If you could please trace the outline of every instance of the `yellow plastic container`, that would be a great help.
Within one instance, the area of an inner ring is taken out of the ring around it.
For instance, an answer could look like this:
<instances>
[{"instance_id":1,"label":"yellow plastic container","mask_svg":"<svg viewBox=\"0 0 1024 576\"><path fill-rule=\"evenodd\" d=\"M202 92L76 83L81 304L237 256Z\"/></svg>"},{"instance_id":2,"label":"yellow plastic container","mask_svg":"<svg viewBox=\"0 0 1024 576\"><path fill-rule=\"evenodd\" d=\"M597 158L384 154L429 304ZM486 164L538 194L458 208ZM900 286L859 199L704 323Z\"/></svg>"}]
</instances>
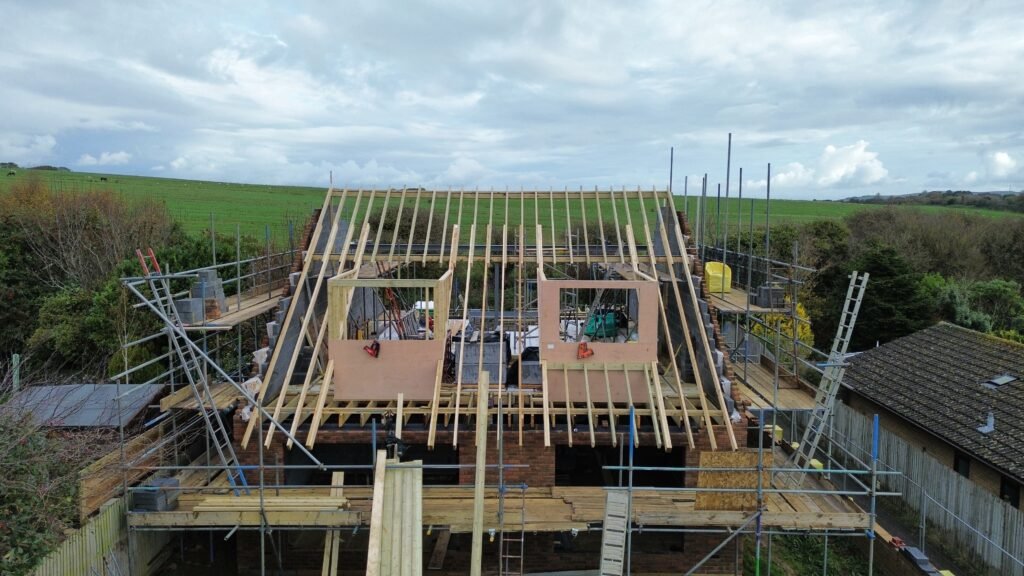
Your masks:
<instances>
[{"instance_id":1,"label":"yellow plastic container","mask_svg":"<svg viewBox=\"0 0 1024 576\"><path fill-rule=\"evenodd\" d=\"M772 435L775 442L781 442L783 439L783 429L780 425L775 425L774 430ZM764 432L771 432L773 427L769 424L764 426Z\"/></svg>"},{"instance_id":2,"label":"yellow plastic container","mask_svg":"<svg viewBox=\"0 0 1024 576\"><path fill-rule=\"evenodd\" d=\"M709 288L712 293L727 293L731 291L731 268L723 263L712 261L705 264L705 270Z\"/></svg>"}]
</instances>

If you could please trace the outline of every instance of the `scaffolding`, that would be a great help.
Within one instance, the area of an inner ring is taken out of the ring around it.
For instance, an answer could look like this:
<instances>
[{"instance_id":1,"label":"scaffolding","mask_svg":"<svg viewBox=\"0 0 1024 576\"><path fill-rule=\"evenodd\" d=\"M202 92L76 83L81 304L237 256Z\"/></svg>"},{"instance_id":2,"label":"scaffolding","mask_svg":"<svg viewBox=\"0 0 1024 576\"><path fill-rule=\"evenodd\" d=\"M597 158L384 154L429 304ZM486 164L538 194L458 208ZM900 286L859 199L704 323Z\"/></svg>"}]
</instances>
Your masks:
<instances>
[{"instance_id":1,"label":"scaffolding","mask_svg":"<svg viewBox=\"0 0 1024 576\"><path fill-rule=\"evenodd\" d=\"M513 191L331 190L295 251L217 266L236 269L238 282L265 274L267 299L236 296L237 309L219 319L188 323L166 304L202 271L125 278L126 286L165 324L152 338L168 338L167 373L173 392L162 404L161 438L139 458L122 450L125 494L164 492L177 496L176 510L130 510L127 523L132 531L208 532L229 539L240 531L258 534L260 573L284 563L286 532L322 532L327 559L333 534L372 528L373 478L400 465L379 463L378 446L422 445L433 450L474 441L470 425L477 424L476 444L495 441L497 462L420 464L424 474L450 479L422 487L422 529L472 535L476 545L487 530L498 536L498 550L491 561L501 574L523 574L529 533L600 533L605 519L604 492L626 490L629 502L624 571L629 574L634 534L666 532L720 534L727 537L709 556L744 534L756 538L759 559L764 536L770 558L772 536L792 533L874 537L874 514L845 504L846 496L879 497L896 495L876 490L877 467L842 468L829 451L821 470L810 470L810 487L785 488L763 481L764 471L787 472L778 447L759 428L755 465L637 466L632 458L637 447L742 455L735 433L738 395L728 392L713 330L706 328L699 304L715 298L691 273L697 263L673 196L665 190ZM543 435L543 448L606 445L629 451L629 463L602 467L620 478L616 486L531 486L521 480L531 464L506 462L506 438L522 452L526 434ZM243 365L242 326L253 321L253 334L276 313L276 338L255 388L219 365L216 339L237 330L238 366ZM719 249L723 260L743 265L746 278L785 278L792 309L803 268ZM663 487L633 484L634 472L705 477L711 485ZM365 439L345 462L329 461L329 440L359 433ZM596 313L602 313L616 301L616 331L586 333ZM729 496L753 501L753 508L697 508L696 501ZM381 393L354 388L361 374L381 373ZM467 470L497 479L472 486L450 480ZM744 486L714 485L714 473L756 479ZM794 341L792 373L816 366L797 353L806 344ZM220 437L231 437L235 458L219 457ZM134 485L148 475L176 480L169 485ZM386 371L399 373L402 386L387 389ZM234 408L252 410L248 423L230 415ZM774 398L778 398L780 355L775 361ZM779 326L770 326L776 348L781 351ZM698 251L714 258L716 247L697 245ZM540 349L538 361L526 357L530 348ZM485 344L501 348L494 361ZM494 369L511 361L517 372ZM751 335L748 303L746 339Z\"/></svg>"}]
</instances>

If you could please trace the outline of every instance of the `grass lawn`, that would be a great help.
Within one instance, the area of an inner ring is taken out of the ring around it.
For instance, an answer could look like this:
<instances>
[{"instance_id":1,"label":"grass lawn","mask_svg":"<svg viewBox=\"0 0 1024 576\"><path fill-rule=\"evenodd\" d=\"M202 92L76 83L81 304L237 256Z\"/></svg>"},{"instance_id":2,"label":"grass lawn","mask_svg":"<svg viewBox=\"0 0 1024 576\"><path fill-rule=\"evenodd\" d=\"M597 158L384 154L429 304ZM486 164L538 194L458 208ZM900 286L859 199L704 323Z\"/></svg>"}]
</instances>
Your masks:
<instances>
[{"instance_id":1,"label":"grass lawn","mask_svg":"<svg viewBox=\"0 0 1024 576\"><path fill-rule=\"evenodd\" d=\"M301 230L311 210L322 205L325 188L310 187L256 185L76 172L19 170L17 176L0 178L0 194L13 183L36 174L57 190L74 191L96 189L111 189L131 198L154 197L162 200L190 233L200 233L214 226L218 232L233 233L237 226L243 233L262 237L269 231L274 244L287 245L290 224ZM772 200L768 216L773 224L784 222L802 223L820 219L837 219L859 211L881 209L879 205L818 201ZM720 202L709 196L707 203L709 231L713 230L719 214L734 232L737 226L748 229L752 202L746 199L741 202L733 198ZM537 210L540 222L550 227L553 213L555 229L562 231L566 228L565 193L555 191L552 201L542 199L536 207L532 201L524 202L526 226L532 226ZM478 223L485 223L491 214L498 230L504 217L504 205L499 200L493 207L484 199L476 207L467 194L462 209L463 238L468 240L468 227L475 209ZM1010 218L1024 216L1016 213L956 207L927 206L899 208L932 212L956 210L989 217ZM642 238L643 228L639 204L631 199L628 210L638 239ZM766 217L766 201L756 198L753 203L754 227L763 225ZM611 201L602 201L599 213L605 222L613 222L614 212ZM598 222L598 202L589 200L586 205L588 223ZM416 204L415 193L408 193L402 218L411 218ZM449 225L458 220L459 201L456 193L449 208ZM692 195L686 198L691 221L696 219L698 199ZM627 203L621 202L616 206L622 227L627 223ZM656 218L651 201L648 197L645 206L653 233ZM518 223L521 216L518 202L510 205L510 222ZM429 210L432 195L425 193L420 199L420 211ZM578 227L582 216L577 209L568 215L574 229ZM445 210L444 194L437 194L435 210ZM355 221L360 222L367 203L363 202ZM345 212L354 206L355 199L350 195ZM391 206L398 208L398 195L392 197ZM683 209L684 198L677 197L677 207ZM384 200L377 200L375 207L381 206ZM443 217L439 215L435 225L439 225Z\"/></svg>"}]
</instances>

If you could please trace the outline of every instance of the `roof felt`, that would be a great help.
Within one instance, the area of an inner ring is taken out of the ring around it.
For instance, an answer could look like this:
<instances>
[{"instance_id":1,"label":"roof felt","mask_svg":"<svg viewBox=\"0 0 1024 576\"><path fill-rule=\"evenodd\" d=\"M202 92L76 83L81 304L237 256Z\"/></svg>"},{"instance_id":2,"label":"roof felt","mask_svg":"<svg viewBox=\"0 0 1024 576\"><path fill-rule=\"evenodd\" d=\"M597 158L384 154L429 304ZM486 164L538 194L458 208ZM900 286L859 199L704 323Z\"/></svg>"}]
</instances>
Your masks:
<instances>
[{"instance_id":1,"label":"roof felt","mask_svg":"<svg viewBox=\"0 0 1024 576\"><path fill-rule=\"evenodd\" d=\"M844 385L972 456L993 466L1024 482L1024 422L1021 417L1024 404L1024 345L991 336L946 323L941 323L852 357L844 381ZM1002 374L1017 376L1017 380L993 389L983 384ZM977 430L985 424L990 410L995 416L995 430L986 436Z\"/></svg>"},{"instance_id":2,"label":"roof felt","mask_svg":"<svg viewBox=\"0 0 1024 576\"><path fill-rule=\"evenodd\" d=\"M117 395L122 395L120 403L121 421L126 424L132 420L149 405L164 386L153 385L79 384L36 386L25 389L7 403L6 408L31 413L35 424L52 427L115 427L119 424Z\"/></svg>"}]
</instances>

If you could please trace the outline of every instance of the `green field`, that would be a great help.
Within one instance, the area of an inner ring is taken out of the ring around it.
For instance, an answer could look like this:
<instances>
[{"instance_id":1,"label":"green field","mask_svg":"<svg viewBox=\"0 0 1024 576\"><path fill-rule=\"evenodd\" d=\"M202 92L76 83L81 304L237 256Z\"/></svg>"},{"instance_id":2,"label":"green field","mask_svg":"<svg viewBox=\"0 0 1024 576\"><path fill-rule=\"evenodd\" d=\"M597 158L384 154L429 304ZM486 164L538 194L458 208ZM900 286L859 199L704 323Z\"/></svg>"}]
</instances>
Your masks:
<instances>
[{"instance_id":1,"label":"green field","mask_svg":"<svg viewBox=\"0 0 1024 576\"><path fill-rule=\"evenodd\" d=\"M43 178L53 189L71 192L86 190L113 190L131 198L150 197L160 199L189 232L198 233L209 229L212 223L217 232L234 233L237 225L242 234L256 235L261 238L269 231L273 241L279 245L287 245L289 224L293 221L300 231L312 210L321 206L325 190L321 188L240 184L160 178L42 170L18 170L17 176L0 179L0 193L4 192L13 182L35 176Z\"/></svg>"},{"instance_id":2,"label":"green field","mask_svg":"<svg viewBox=\"0 0 1024 576\"><path fill-rule=\"evenodd\" d=\"M53 189L71 192L94 189L111 189L130 198L152 197L164 201L172 214L181 221L187 232L198 233L209 230L212 225L218 232L234 233L237 227L242 233L262 237L269 232L273 243L287 245L290 224L301 230L312 210L322 205L325 189L312 187L258 185L45 170L19 170L16 176L8 176L0 180L0 194L12 184L35 175L44 179ZM820 201L772 200L768 216L773 224L784 222L802 223L820 219L837 219L860 211L882 209L880 205L855 204ZM743 230L748 228L752 210L755 227L763 224L766 218L766 202L762 199L738 201L734 198L722 202L720 211L715 198L707 198L708 228L712 231L719 215L734 231L740 220ZM988 217L1011 218L1024 216L1017 213L966 208L950 208L938 206L902 206L898 209L934 212L955 210ZM499 224L504 217L504 208L499 201L492 211L486 200L476 207L478 222L485 222L490 213ZM555 229L564 230L566 221L564 193L555 192L554 212ZM542 200L538 207L541 223L550 223L551 204ZM463 227L473 220L473 203L467 199L463 207ZM639 206L630 205L637 235L642 234ZM602 202L601 206L603 219L609 223L614 216L610 203ZM588 203L588 222L597 222L596 200ZM411 217L415 202L411 193L405 204L405 217ZM697 198L687 197L691 220L697 213ZM534 207L532 202L526 202L527 224L532 224ZM510 222L517 222L520 217L518 206L510 207ZM452 199L450 224L456 222L457 196ZM422 211L428 210L431 195L424 194L420 202ZM626 220L625 205L619 205L619 215L623 227ZM573 212L570 216L574 228L578 226L581 215ZM653 206L647 204L648 216L654 219ZM444 209L444 203L438 196L438 210ZM677 206L683 208L683 199L679 196ZM362 218L365 202L356 219ZM348 207L353 205L354 199L350 197ZM391 205L398 206L394 198Z\"/></svg>"},{"instance_id":3,"label":"green field","mask_svg":"<svg viewBox=\"0 0 1024 576\"><path fill-rule=\"evenodd\" d=\"M817 201L772 199L770 205L770 218L772 223L789 222L800 223L823 219L839 219L861 211L882 209L886 205L876 204L863 204L829 201ZM742 206L742 218L745 223L749 222L753 210L755 225L764 223L766 215L766 200L754 198L752 210L750 198L739 201L734 198L721 201L722 218L725 219L725 211L729 216L729 220L735 226L738 206ZM987 217L1002 218L1024 217L1023 213L964 207L899 205L895 207L902 210L916 210L924 212L959 212ZM717 199L708 197L707 206L709 218L713 220L718 213ZM696 213L698 202L698 198L688 197L689 212ZM682 202L677 205L682 208Z\"/></svg>"}]
</instances>

